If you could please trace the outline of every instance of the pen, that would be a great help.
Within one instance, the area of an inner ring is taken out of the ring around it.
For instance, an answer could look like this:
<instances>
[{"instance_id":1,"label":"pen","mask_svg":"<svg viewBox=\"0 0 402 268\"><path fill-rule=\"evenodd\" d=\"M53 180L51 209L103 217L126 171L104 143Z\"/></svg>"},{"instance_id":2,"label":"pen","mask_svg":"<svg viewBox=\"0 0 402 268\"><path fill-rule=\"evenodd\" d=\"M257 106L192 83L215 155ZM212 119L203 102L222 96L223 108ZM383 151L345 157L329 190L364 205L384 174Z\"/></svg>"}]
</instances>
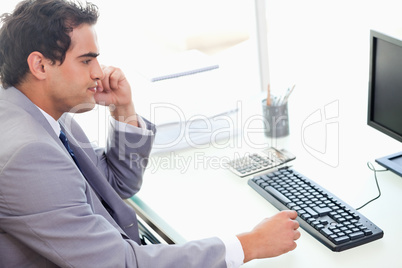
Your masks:
<instances>
[{"instance_id":1,"label":"pen","mask_svg":"<svg viewBox=\"0 0 402 268\"><path fill-rule=\"evenodd\" d=\"M279 106L283 105L283 101L282 103L283 99L282 101L282 96L280 96L276 99L276 103L275 106Z\"/></svg>"},{"instance_id":2,"label":"pen","mask_svg":"<svg viewBox=\"0 0 402 268\"><path fill-rule=\"evenodd\" d=\"M287 103L288 99L290 95L293 91L295 87L295 85L293 85L293 86L289 91L289 88L284 98L283 103L283 104Z\"/></svg>"},{"instance_id":3,"label":"pen","mask_svg":"<svg viewBox=\"0 0 402 268\"><path fill-rule=\"evenodd\" d=\"M268 84L267 93L267 97L266 102L267 106L271 106L271 102L270 89L270 84Z\"/></svg>"}]
</instances>

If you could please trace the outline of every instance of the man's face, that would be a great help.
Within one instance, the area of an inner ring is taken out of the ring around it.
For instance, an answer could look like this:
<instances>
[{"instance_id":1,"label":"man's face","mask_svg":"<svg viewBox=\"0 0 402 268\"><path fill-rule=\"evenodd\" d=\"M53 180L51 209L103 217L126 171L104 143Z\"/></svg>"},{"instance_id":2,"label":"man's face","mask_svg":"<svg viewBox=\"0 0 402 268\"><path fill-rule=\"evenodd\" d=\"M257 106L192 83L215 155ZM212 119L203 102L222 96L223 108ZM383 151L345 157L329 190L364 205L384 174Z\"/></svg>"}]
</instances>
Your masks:
<instances>
[{"instance_id":1,"label":"man's face","mask_svg":"<svg viewBox=\"0 0 402 268\"><path fill-rule=\"evenodd\" d=\"M97 80L103 79L104 75L101 67L98 61L97 57L99 53L99 48L97 42L96 34L93 26L84 24L74 29L71 35L71 44L69 49L66 54L65 60L61 66L58 61L52 65L48 65L48 80L45 98L49 98L50 112L56 114L60 115L65 112L82 112L90 110L95 106L95 101L94 96L96 92Z\"/></svg>"}]
</instances>

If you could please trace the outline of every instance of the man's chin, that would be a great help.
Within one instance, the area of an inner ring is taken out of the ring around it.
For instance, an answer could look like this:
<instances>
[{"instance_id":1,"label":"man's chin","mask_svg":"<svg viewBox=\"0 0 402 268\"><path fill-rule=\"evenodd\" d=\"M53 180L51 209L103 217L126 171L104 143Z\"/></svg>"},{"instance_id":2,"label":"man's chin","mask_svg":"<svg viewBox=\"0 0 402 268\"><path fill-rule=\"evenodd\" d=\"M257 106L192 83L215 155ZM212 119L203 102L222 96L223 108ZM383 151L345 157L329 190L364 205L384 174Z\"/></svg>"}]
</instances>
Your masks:
<instances>
[{"instance_id":1,"label":"man's chin","mask_svg":"<svg viewBox=\"0 0 402 268\"><path fill-rule=\"evenodd\" d=\"M87 103L79 104L70 109L69 113L82 113L87 112L93 110L95 106L95 102L85 102Z\"/></svg>"}]
</instances>

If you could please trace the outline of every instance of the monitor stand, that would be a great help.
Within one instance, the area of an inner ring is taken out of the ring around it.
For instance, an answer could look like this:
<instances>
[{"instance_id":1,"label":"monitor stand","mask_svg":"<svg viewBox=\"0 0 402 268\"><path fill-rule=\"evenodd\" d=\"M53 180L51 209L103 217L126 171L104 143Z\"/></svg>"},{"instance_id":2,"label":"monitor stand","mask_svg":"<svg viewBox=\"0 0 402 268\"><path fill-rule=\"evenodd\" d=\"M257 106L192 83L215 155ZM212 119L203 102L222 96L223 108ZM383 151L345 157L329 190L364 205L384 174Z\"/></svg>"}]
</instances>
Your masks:
<instances>
[{"instance_id":1,"label":"monitor stand","mask_svg":"<svg viewBox=\"0 0 402 268\"><path fill-rule=\"evenodd\" d=\"M375 161L382 166L392 171L402 177L402 152L400 152L380 158L376 159Z\"/></svg>"}]
</instances>

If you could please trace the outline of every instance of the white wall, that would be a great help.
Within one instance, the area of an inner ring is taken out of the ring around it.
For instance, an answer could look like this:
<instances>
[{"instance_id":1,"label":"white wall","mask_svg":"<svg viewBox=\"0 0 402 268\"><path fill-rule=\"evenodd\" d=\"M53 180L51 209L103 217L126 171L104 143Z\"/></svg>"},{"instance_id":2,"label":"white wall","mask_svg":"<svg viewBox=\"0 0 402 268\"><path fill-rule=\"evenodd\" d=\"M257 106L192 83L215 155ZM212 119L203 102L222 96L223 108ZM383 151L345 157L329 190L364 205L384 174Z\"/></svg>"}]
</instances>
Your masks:
<instances>
[{"instance_id":1,"label":"white wall","mask_svg":"<svg viewBox=\"0 0 402 268\"><path fill-rule=\"evenodd\" d=\"M355 122L348 122L347 113L359 113L362 120L359 124L365 124L368 77L369 42L369 29L373 28L388 33L398 32L402 27L402 19L400 13L400 0L341 0L335 1L309 0L305 1L295 0L280 1L276 0L267 0L267 9L270 76L273 92L279 92L296 83L296 87L289 104L307 117L312 111L336 100L339 101L341 114L345 116L345 129L351 128ZM163 53L183 49L180 34L191 35L191 31L202 32L202 28L188 21L192 18L197 22L214 28L213 20L219 19L226 30L231 28L246 32L251 25L249 20L243 20L241 11L245 9L248 1L211 0L207 1L184 0L164 1L93 0L100 8L101 15L97 28L101 50L100 58L104 64L112 64L128 71L139 61L154 53ZM82 122L91 121L92 125L85 125L92 138L102 146L106 112L101 109L82 117ZM10 12L18 1L10 0L0 2L0 13ZM171 36L176 36L176 44L164 47L154 40L165 37L165 44ZM311 103L298 103L297 99L301 94L311 96ZM187 21L172 13L171 8L178 11ZM189 9L188 14L182 14L185 7ZM301 122L292 122L294 128ZM173 26L167 27L169 21ZM207 8L212 4L215 8ZM236 7L230 3L237 3ZM137 92L142 88L135 88Z\"/></svg>"}]
</instances>

